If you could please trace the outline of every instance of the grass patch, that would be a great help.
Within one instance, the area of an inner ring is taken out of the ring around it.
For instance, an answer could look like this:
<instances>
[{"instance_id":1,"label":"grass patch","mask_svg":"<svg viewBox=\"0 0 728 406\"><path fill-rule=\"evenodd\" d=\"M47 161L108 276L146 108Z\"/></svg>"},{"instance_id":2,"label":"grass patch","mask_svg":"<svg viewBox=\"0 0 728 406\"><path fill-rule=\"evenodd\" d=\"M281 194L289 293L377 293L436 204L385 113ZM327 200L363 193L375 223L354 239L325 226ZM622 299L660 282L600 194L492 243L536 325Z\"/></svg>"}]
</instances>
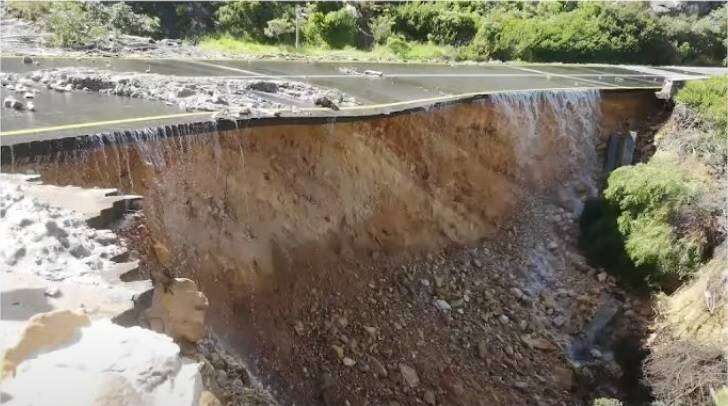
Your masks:
<instances>
[{"instance_id":1,"label":"grass patch","mask_svg":"<svg viewBox=\"0 0 728 406\"><path fill-rule=\"evenodd\" d=\"M450 46L427 43L407 42L401 43L399 47L383 45L376 45L370 50L363 50L348 46L338 49L334 49L320 45L305 44L298 48L285 44L268 44L235 37L228 35L203 37L198 44L203 49L231 54L260 56L265 55L300 56L340 59L352 59L366 61L384 61L388 62L405 61L440 61L457 59L458 48Z\"/></svg>"},{"instance_id":2,"label":"grass patch","mask_svg":"<svg viewBox=\"0 0 728 406\"><path fill-rule=\"evenodd\" d=\"M699 114L701 118L711 123L717 127L719 133L726 137L726 128L728 125L728 76L720 76L702 80L688 81L684 87L677 93L676 98L677 102L685 104Z\"/></svg>"}]
</instances>

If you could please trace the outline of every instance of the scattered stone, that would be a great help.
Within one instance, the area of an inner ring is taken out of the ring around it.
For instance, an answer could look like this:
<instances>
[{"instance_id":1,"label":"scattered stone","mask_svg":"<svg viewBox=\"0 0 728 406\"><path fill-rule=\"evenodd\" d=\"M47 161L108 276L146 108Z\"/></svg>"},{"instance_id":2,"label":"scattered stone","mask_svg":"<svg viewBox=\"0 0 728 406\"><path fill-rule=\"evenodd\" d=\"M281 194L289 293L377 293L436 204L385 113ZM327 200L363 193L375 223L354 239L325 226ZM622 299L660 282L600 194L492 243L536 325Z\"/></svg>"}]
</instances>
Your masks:
<instances>
[{"instance_id":1,"label":"scattered stone","mask_svg":"<svg viewBox=\"0 0 728 406\"><path fill-rule=\"evenodd\" d=\"M551 351L557 349L551 342L544 338L538 337L535 338L529 335L523 335L521 338L523 343L527 345L528 347L545 351Z\"/></svg>"},{"instance_id":2,"label":"scattered stone","mask_svg":"<svg viewBox=\"0 0 728 406\"><path fill-rule=\"evenodd\" d=\"M35 106L33 102L29 102L26 104L26 108L27 110L32 112L36 110Z\"/></svg>"},{"instance_id":3,"label":"scattered stone","mask_svg":"<svg viewBox=\"0 0 728 406\"><path fill-rule=\"evenodd\" d=\"M434 391L430 390L426 390L423 397L425 402L429 405L435 405L436 403L436 397Z\"/></svg>"},{"instance_id":4,"label":"scattered stone","mask_svg":"<svg viewBox=\"0 0 728 406\"><path fill-rule=\"evenodd\" d=\"M315 105L331 109L332 110L338 111L339 107L331 100L327 97L326 96L322 96L315 99L314 103Z\"/></svg>"},{"instance_id":5,"label":"scattered stone","mask_svg":"<svg viewBox=\"0 0 728 406\"><path fill-rule=\"evenodd\" d=\"M376 327L368 326L364 326L365 331L373 338L376 338L377 334L377 329Z\"/></svg>"},{"instance_id":6,"label":"scattered stone","mask_svg":"<svg viewBox=\"0 0 728 406\"><path fill-rule=\"evenodd\" d=\"M369 356L368 360L376 376L383 378L388 376L388 372L384 365L376 358L372 356Z\"/></svg>"},{"instance_id":7,"label":"scattered stone","mask_svg":"<svg viewBox=\"0 0 728 406\"><path fill-rule=\"evenodd\" d=\"M480 340L477 345L478 356L483 360L487 359L488 351L487 344L485 340Z\"/></svg>"},{"instance_id":8,"label":"scattered stone","mask_svg":"<svg viewBox=\"0 0 728 406\"><path fill-rule=\"evenodd\" d=\"M304 333L304 327L303 323L299 320L297 320L294 324L294 329L296 333L300 336L302 336Z\"/></svg>"},{"instance_id":9,"label":"scattered stone","mask_svg":"<svg viewBox=\"0 0 728 406\"><path fill-rule=\"evenodd\" d=\"M400 363L399 366L400 371L405 382L410 388L415 388L419 385L420 381L417 373L415 369L405 364Z\"/></svg>"},{"instance_id":10,"label":"scattered stone","mask_svg":"<svg viewBox=\"0 0 728 406\"><path fill-rule=\"evenodd\" d=\"M444 311L450 311L452 308L450 304L446 301L441 299L439 299L435 301L435 305L439 310Z\"/></svg>"},{"instance_id":11,"label":"scattered stone","mask_svg":"<svg viewBox=\"0 0 728 406\"><path fill-rule=\"evenodd\" d=\"M12 108L16 110L23 110L24 106L23 103L11 96L9 96L5 98L3 103L5 107L10 108Z\"/></svg>"},{"instance_id":12,"label":"scattered stone","mask_svg":"<svg viewBox=\"0 0 728 406\"><path fill-rule=\"evenodd\" d=\"M522 390L526 390L528 388L528 384L524 382L520 381L516 381L513 386L518 389Z\"/></svg>"},{"instance_id":13,"label":"scattered stone","mask_svg":"<svg viewBox=\"0 0 728 406\"><path fill-rule=\"evenodd\" d=\"M337 358L342 359L344 358L344 348L341 346L336 345L332 345L331 347L335 352L337 356Z\"/></svg>"},{"instance_id":14,"label":"scattered stone","mask_svg":"<svg viewBox=\"0 0 728 406\"><path fill-rule=\"evenodd\" d=\"M60 297L61 293L60 289L57 287L48 287L44 292L44 296L55 298Z\"/></svg>"},{"instance_id":15,"label":"scattered stone","mask_svg":"<svg viewBox=\"0 0 728 406\"><path fill-rule=\"evenodd\" d=\"M353 367L355 364L356 366L356 361L348 357L344 357L342 361L344 365L348 367Z\"/></svg>"},{"instance_id":16,"label":"scattered stone","mask_svg":"<svg viewBox=\"0 0 728 406\"><path fill-rule=\"evenodd\" d=\"M597 275L597 280L602 283L606 281L607 277L607 273L606 272L602 272Z\"/></svg>"}]
</instances>

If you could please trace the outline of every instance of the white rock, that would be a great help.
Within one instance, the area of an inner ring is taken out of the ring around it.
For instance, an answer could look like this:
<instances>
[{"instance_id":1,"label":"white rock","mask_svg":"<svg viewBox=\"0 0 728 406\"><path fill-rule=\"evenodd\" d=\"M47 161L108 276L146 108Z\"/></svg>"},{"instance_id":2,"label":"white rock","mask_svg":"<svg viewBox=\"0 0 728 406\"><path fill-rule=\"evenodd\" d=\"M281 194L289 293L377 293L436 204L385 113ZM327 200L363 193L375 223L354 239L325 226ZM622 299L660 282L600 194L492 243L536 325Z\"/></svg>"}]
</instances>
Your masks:
<instances>
[{"instance_id":1,"label":"white rock","mask_svg":"<svg viewBox=\"0 0 728 406\"><path fill-rule=\"evenodd\" d=\"M450 311L452 308L450 304L446 301L441 299L439 299L435 301L435 306L439 309L443 311Z\"/></svg>"}]
</instances>

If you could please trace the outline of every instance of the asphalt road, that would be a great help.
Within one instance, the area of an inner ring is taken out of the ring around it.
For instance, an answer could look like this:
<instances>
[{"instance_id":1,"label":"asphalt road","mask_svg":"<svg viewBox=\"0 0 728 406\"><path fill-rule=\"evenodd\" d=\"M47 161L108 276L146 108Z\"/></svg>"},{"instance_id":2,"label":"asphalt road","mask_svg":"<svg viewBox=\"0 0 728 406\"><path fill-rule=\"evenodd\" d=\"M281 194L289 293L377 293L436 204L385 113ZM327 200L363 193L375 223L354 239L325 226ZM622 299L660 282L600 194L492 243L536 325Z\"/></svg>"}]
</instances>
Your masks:
<instances>
[{"instance_id":1,"label":"asphalt road","mask_svg":"<svg viewBox=\"0 0 728 406\"><path fill-rule=\"evenodd\" d=\"M298 80L326 87L337 88L352 95L366 107L398 106L466 94L513 90L580 88L647 88L660 87L666 77L698 77L706 72L693 72L690 68L676 67L661 69L589 65L521 65L501 64L479 65L407 64L342 62L256 61L220 60L158 60L111 58L37 58L39 65L23 64L21 58L3 57L0 63L0 72L21 72L54 67L90 67L121 72L143 72L148 69L153 73L178 76L213 76L224 77ZM187 113L178 108L158 102L81 92L59 93L44 90L35 100L37 112L20 112L3 108L0 120L0 144L6 145L44 139L158 125L171 122L200 121L210 117L210 112ZM382 72L382 76L346 74L344 67L361 72L371 70ZM314 109L302 109L301 114L316 114ZM0 96L5 97L5 90L0 88Z\"/></svg>"}]
</instances>

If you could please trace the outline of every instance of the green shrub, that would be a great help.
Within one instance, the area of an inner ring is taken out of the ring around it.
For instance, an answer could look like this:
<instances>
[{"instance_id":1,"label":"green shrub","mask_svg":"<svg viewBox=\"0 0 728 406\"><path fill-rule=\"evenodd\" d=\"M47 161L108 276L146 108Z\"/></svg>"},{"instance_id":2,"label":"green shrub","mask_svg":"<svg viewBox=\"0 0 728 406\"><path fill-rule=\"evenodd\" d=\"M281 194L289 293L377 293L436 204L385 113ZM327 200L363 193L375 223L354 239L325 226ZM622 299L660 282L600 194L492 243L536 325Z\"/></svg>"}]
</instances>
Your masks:
<instances>
[{"instance_id":1,"label":"green shrub","mask_svg":"<svg viewBox=\"0 0 728 406\"><path fill-rule=\"evenodd\" d=\"M659 159L655 157L647 163L618 168L610 175L604 195L606 200L618 212L617 223L618 230L625 237L625 250L636 266L650 269L657 280L664 276L682 278L690 274L702 261L707 242L705 231L701 227L701 210L696 207L696 203L704 188L704 184L691 176L689 172L668 159Z\"/></svg>"},{"instance_id":2,"label":"green shrub","mask_svg":"<svg viewBox=\"0 0 728 406\"><path fill-rule=\"evenodd\" d=\"M460 45L468 43L473 37L477 30L476 22L478 19L476 14L467 10L462 10L455 7L458 3L444 2L424 2L416 1L406 3L394 8L395 31L403 35L410 40L422 42L431 41L440 44Z\"/></svg>"},{"instance_id":3,"label":"green shrub","mask_svg":"<svg viewBox=\"0 0 728 406\"><path fill-rule=\"evenodd\" d=\"M669 63L669 47L663 31L657 23L647 12L641 4L622 4L616 5L597 3L580 3L578 7L572 11L538 17L524 18L511 14L501 17L501 32L495 38L498 42L490 45L501 59L516 59L545 62L555 61L564 62L603 62L608 63L638 61L649 64Z\"/></svg>"},{"instance_id":4,"label":"green shrub","mask_svg":"<svg viewBox=\"0 0 728 406\"><path fill-rule=\"evenodd\" d=\"M295 28L293 23L289 19L285 18L277 18L268 21L264 33L268 37L274 39L278 42L291 42L292 38L291 34L295 32Z\"/></svg>"},{"instance_id":5,"label":"green shrub","mask_svg":"<svg viewBox=\"0 0 728 406\"><path fill-rule=\"evenodd\" d=\"M260 41L265 41L270 38L264 33L268 25L268 21L292 15L293 11L293 5L288 3L265 1L235 1L227 3L219 8L216 12L216 19L221 30L234 36Z\"/></svg>"},{"instance_id":6,"label":"green shrub","mask_svg":"<svg viewBox=\"0 0 728 406\"><path fill-rule=\"evenodd\" d=\"M51 5L46 21L49 31L53 34L51 41L52 45L67 47L78 47L86 45L87 43L104 35L106 30L98 20L97 18L92 18L86 10L84 3L74 2L56 2Z\"/></svg>"},{"instance_id":7,"label":"green shrub","mask_svg":"<svg viewBox=\"0 0 728 406\"><path fill-rule=\"evenodd\" d=\"M389 37L386 42L386 47L396 55L405 60L411 48L410 44L401 36L396 35Z\"/></svg>"},{"instance_id":8,"label":"green shrub","mask_svg":"<svg viewBox=\"0 0 728 406\"><path fill-rule=\"evenodd\" d=\"M118 32L126 34L148 36L156 34L160 28L159 18L155 17L151 17L144 14L135 13L131 7L123 2L119 2L107 7L91 7L89 12L93 13L93 16L89 16L89 19L96 20Z\"/></svg>"},{"instance_id":9,"label":"green shrub","mask_svg":"<svg viewBox=\"0 0 728 406\"><path fill-rule=\"evenodd\" d=\"M332 48L339 49L348 46L354 46L356 42L357 28L357 18L346 8L342 8L325 14L324 13L316 12L310 15L304 27L304 33L308 41L312 43L323 43Z\"/></svg>"},{"instance_id":10,"label":"green shrub","mask_svg":"<svg viewBox=\"0 0 728 406\"><path fill-rule=\"evenodd\" d=\"M675 49L674 63L692 65L716 65L725 64L728 33L727 5L714 10L708 15L701 17L693 15L670 15L660 17L659 24L665 28L667 38Z\"/></svg>"},{"instance_id":11,"label":"green shrub","mask_svg":"<svg viewBox=\"0 0 728 406\"><path fill-rule=\"evenodd\" d=\"M159 19L135 12L130 6L123 2L119 2L109 6L102 3L62 2L54 2L49 5L46 15L38 18L52 34L51 45L67 47L80 47L107 35L111 32L115 34L154 35L159 31Z\"/></svg>"},{"instance_id":12,"label":"green shrub","mask_svg":"<svg viewBox=\"0 0 728 406\"><path fill-rule=\"evenodd\" d=\"M676 287L678 282L689 275L704 261L708 248L708 229L710 213L701 207L700 199L705 189L705 184L671 159L657 155L647 163L618 168L610 175L603 199L595 199L587 202L580 220L581 233L579 246L593 265L601 266L616 274L629 286L638 287L652 286L670 290Z\"/></svg>"},{"instance_id":13,"label":"green shrub","mask_svg":"<svg viewBox=\"0 0 728 406\"><path fill-rule=\"evenodd\" d=\"M372 36L376 44L385 44L390 37L394 33L392 29L394 24L394 19L388 15L384 14L376 17L371 20L369 25Z\"/></svg>"},{"instance_id":14,"label":"green shrub","mask_svg":"<svg viewBox=\"0 0 728 406\"><path fill-rule=\"evenodd\" d=\"M15 17L31 21L37 21L45 18L48 14L52 3L47 1L6 1L5 4L6 9L9 14Z\"/></svg>"},{"instance_id":15,"label":"green shrub","mask_svg":"<svg viewBox=\"0 0 728 406\"><path fill-rule=\"evenodd\" d=\"M728 122L728 76L721 76L717 77L712 77L706 80L700 80L688 81L684 87L678 91L675 98L677 102L682 103L686 105L699 114L702 119L716 126L717 131L724 139L728 138L726 134Z\"/></svg>"}]
</instances>

